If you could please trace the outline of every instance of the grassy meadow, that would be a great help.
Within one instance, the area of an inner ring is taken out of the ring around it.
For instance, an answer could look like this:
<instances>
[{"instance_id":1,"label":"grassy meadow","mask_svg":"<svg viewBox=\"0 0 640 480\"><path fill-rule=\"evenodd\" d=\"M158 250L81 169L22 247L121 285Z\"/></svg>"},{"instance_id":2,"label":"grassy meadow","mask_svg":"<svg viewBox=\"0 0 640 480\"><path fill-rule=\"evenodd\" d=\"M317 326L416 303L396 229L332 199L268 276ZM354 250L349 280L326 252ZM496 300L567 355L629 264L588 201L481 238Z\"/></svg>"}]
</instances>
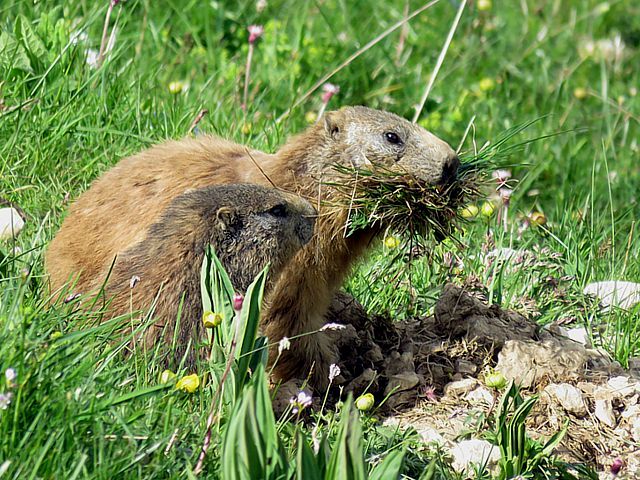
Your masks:
<instances>
[{"instance_id":1,"label":"grassy meadow","mask_svg":"<svg viewBox=\"0 0 640 480\"><path fill-rule=\"evenodd\" d=\"M123 358L112 340L127 318L101 323L71 302L49 307L42 263L44 249L60 225L66 208L92 181L121 158L168 138L210 132L272 153L292 135L314 122L323 106L323 83L339 86L326 108L361 104L413 118L457 13L459 1L441 0L366 49L366 44L426 3L371 0L280 0L227 2L210 0L127 0L110 7L109 0L5 0L0 3L0 197L20 207L27 221L17 240L0 241L0 370L15 369L16 377L0 381L0 478L192 478L207 427L207 418L217 390L204 382L191 394L158 380L162 369L153 363L153 353ZM411 255L412 246L389 233L352 274L345 287L371 311L399 319L430 314L444 283L453 282L479 291L490 301L526 314L540 322L586 327L595 344L610 352L624 367L640 353L640 308L603 310L582 292L587 283L605 280L640 281L638 228L640 177L640 6L636 1L546 0L476 0L466 5L418 122L458 149L463 160L484 154L496 168L509 170L511 195L507 218L491 177L456 238ZM287 473L270 473L268 478L330 478L347 456L328 463L319 475L302 477L303 444L324 435L328 446L343 444L357 432L361 443L346 450L362 460L365 470L349 469L349 478L361 478L379 459L405 453L399 471L407 478L466 478L452 471L440 453L425 448L414 433L384 428L368 414L350 415L347 404L341 414L323 408L306 423L291 413L276 425ZM244 478L228 470L233 457L224 447L231 413L250 407L240 395L218 414L202 477ZM523 268L508 268L504 262L487 262L486 252L502 248L528 251ZM242 110L250 25L264 25L264 32L254 45L246 109ZM107 11L111 11L105 41L101 42ZM249 385L259 402L262 385ZM392 478L377 468L370 478ZM363 52L343 67L345 61L362 48ZM474 478L495 478L480 470ZM202 109L208 112L193 126Z\"/></svg>"}]
</instances>

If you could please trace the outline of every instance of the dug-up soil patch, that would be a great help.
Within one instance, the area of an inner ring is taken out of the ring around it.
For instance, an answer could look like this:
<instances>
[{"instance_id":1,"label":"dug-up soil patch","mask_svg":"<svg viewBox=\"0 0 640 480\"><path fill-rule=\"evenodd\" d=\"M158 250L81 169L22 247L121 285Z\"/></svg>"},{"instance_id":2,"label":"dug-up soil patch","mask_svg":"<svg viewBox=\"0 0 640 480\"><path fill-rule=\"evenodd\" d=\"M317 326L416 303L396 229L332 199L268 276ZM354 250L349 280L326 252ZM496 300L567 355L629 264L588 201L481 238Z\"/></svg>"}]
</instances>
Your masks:
<instances>
[{"instance_id":1,"label":"dug-up soil patch","mask_svg":"<svg viewBox=\"0 0 640 480\"><path fill-rule=\"evenodd\" d=\"M585 462L604 471L617 459L623 459L628 478L640 478L640 372L633 370L625 371L605 353L540 327L534 322L515 312L489 305L454 285L446 285L437 303L433 316L396 322L382 316L367 315L363 307L347 295L340 295L334 303L330 321L347 325L346 329L330 332L340 352L342 390L357 395L367 391L375 395L377 403L386 399L378 411L387 423L415 427L427 442L435 442L453 448L456 441L474 429L481 435L484 420L494 408L499 393L484 384L486 373L497 369L508 380L513 380L527 392L540 394L536 408L528 420L531 436L549 436L569 422L569 429L560 452L567 460Z\"/></svg>"}]
</instances>

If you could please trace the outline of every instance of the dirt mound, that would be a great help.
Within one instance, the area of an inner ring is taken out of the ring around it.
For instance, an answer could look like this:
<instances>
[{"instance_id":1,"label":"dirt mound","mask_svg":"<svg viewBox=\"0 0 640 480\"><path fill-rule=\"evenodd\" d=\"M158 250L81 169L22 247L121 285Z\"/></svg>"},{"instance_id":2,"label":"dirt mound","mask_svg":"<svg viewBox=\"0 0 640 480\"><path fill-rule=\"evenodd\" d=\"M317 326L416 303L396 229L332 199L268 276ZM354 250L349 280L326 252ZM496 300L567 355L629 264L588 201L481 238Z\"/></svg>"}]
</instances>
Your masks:
<instances>
[{"instance_id":1,"label":"dirt mound","mask_svg":"<svg viewBox=\"0 0 640 480\"><path fill-rule=\"evenodd\" d=\"M454 285L448 284L435 306L435 316L396 322L379 315L369 316L352 297L342 294L337 297L330 316L330 321L347 325L346 329L330 333L340 351L340 361L345 391L360 395L365 389L377 395L389 396L385 406L392 411L415 406L421 398L444 393L444 387L450 382L464 378L481 376L488 367L497 367L503 375L527 388L544 383L608 378L611 374L619 374L623 371L603 353L586 347L569 339L541 329L538 325L515 312L502 309L496 305L488 305Z\"/></svg>"},{"instance_id":2,"label":"dirt mound","mask_svg":"<svg viewBox=\"0 0 640 480\"><path fill-rule=\"evenodd\" d=\"M493 408L498 394L483 385L484 374L493 369L532 392L541 392L537 408L529 420L533 434L550 435L562 427L565 420L570 419L570 427L564 443L566 458L604 467L618 456L624 457L630 471L634 463L640 469L640 389L639 371L626 372L606 354L539 326L521 315L484 302L454 285L446 285L436 305L434 316L397 322L380 315L367 315L363 307L349 295L341 294L335 300L329 321L346 325L345 329L330 332L340 353L341 385L344 391L358 395L366 391L373 393L379 402L386 399L379 413L402 425L413 425L428 441L449 442L451 449L462 432L469 427L469 417L479 414L482 419Z\"/></svg>"}]
</instances>

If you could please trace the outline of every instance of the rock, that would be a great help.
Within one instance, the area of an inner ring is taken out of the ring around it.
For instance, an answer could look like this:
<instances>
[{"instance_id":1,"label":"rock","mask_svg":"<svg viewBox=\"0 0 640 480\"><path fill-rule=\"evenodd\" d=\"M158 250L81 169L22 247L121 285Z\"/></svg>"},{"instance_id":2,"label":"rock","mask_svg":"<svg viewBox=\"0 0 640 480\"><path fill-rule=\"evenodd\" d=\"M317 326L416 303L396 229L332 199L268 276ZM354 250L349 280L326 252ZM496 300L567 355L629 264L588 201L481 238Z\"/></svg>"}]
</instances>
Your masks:
<instances>
[{"instance_id":1,"label":"rock","mask_svg":"<svg viewBox=\"0 0 640 480\"><path fill-rule=\"evenodd\" d=\"M388 385L385 390L385 396L412 389L420 383L420 379L417 374L413 371L406 371L401 373L393 375L389 379Z\"/></svg>"},{"instance_id":2,"label":"rock","mask_svg":"<svg viewBox=\"0 0 640 480\"><path fill-rule=\"evenodd\" d=\"M451 397L459 397L469 393L481 384L474 378L466 378L464 379L448 383L444 388L444 395Z\"/></svg>"},{"instance_id":3,"label":"rock","mask_svg":"<svg viewBox=\"0 0 640 480\"><path fill-rule=\"evenodd\" d=\"M602 377L619 370L606 356L595 350L587 349L583 346L575 342L560 338L555 338L546 332L543 340L538 342L515 340L507 341L498 356L498 362L496 368L509 380L514 381L526 389L545 379L560 383L569 380L577 381L585 378L587 374Z\"/></svg>"},{"instance_id":4,"label":"rock","mask_svg":"<svg viewBox=\"0 0 640 480\"><path fill-rule=\"evenodd\" d=\"M472 404L477 404L490 406L494 404L495 398L490 390L483 386L479 386L470 392L463 397Z\"/></svg>"},{"instance_id":5,"label":"rock","mask_svg":"<svg viewBox=\"0 0 640 480\"><path fill-rule=\"evenodd\" d=\"M472 362L462 359L458 359L455 363L455 371L464 375L472 375L476 373L478 368L476 364Z\"/></svg>"},{"instance_id":6,"label":"rock","mask_svg":"<svg viewBox=\"0 0 640 480\"><path fill-rule=\"evenodd\" d=\"M631 425L631 435L634 440L636 444L640 444L640 418L635 418L635 419Z\"/></svg>"},{"instance_id":7,"label":"rock","mask_svg":"<svg viewBox=\"0 0 640 480\"><path fill-rule=\"evenodd\" d=\"M378 387L377 380L377 372L371 368L367 368L357 377L347 384L345 388L345 393L353 392L356 396L361 394L367 390L371 390L376 391Z\"/></svg>"},{"instance_id":8,"label":"rock","mask_svg":"<svg viewBox=\"0 0 640 480\"><path fill-rule=\"evenodd\" d=\"M279 385L273 397L272 405L275 413L279 415L285 412L290 405L290 399L297 396L302 387L302 381L298 379L293 379Z\"/></svg>"},{"instance_id":9,"label":"rock","mask_svg":"<svg viewBox=\"0 0 640 480\"><path fill-rule=\"evenodd\" d=\"M415 430L420 436L423 442L429 444L436 444L442 446L446 444L446 441L442 435L438 431L431 427L425 426Z\"/></svg>"},{"instance_id":10,"label":"rock","mask_svg":"<svg viewBox=\"0 0 640 480\"><path fill-rule=\"evenodd\" d=\"M613 306L619 307L624 309L628 309L640 302L640 284L632 282L622 281L603 281L588 284L582 292L586 295L594 295L599 299L603 306L607 308Z\"/></svg>"},{"instance_id":11,"label":"rock","mask_svg":"<svg viewBox=\"0 0 640 480\"><path fill-rule=\"evenodd\" d=\"M410 352L404 352L401 354L397 351L392 351L385 361L385 374L389 376L408 371L415 371L415 366L413 360L413 354Z\"/></svg>"},{"instance_id":12,"label":"rock","mask_svg":"<svg viewBox=\"0 0 640 480\"><path fill-rule=\"evenodd\" d=\"M456 444L450 451L453 458L452 467L458 472L471 471L473 465L482 465L489 469L493 468L500 460L500 453L498 448L485 440L472 439L474 440L465 440Z\"/></svg>"},{"instance_id":13,"label":"rock","mask_svg":"<svg viewBox=\"0 0 640 480\"><path fill-rule=\"evenodd\" d=\"M597 419L602 423L610 427L611 428L615 428L616 424L616 420L612 405L610 399L604 398L600 398L595 400L595 407L594 414Z\"/></svg>"},{"instance_id":14,"label":"rock","mask_svg":"<svg viewBox=\"0 0 640 480\"><path fill-rule=\"evenodd\" d=\"M12 207L6 207L4 208L0 208L0 240L7 240L16 238L25 225L25 221L16 208Z\"/></svg>"},{"instance_id":15,"label":"rock","mask_svg":"<svg viewBox=\"0 0 640 480\"><path fill-rule=\"evenodd\" d=\"M383 362L385 358L380 347L375 343L370 350L365 353L364 358L374 364L377 364Z\"/></svg>"},{"instance_id":16,"label":"rock","mask_svg":"<svg viewBox=\"0 0 640 480\"><path fill-rule=\"evenodd\" d=\"M561 335L574 341L582 345L587 347L591 347L591 343L589 337L589 335L585 327L576 327L568 329L561 326L557 327L557 332Z\"/></svg>"},{"instance_id":17,"label":"rock","mask_svg":"<svg viewBox=\"0 0 640 480\"><path fill-rule=\"evenodd\" d=\"M564 410L576 416L581 418L587 415L587 409L581 391L575 386L565 383L559 384L550 384L545 388L543 392L550 396L555 401L561 405Z\"/></svg>"},{"instance_id":18,"label":"rock","mask_svg":"<svg viewBox=\"0 0 640 480\"><path fill-rule=\"evenodd\" d=\"M610 378L607 382L607 386L618 396L625 397L633 396L635 393L640 393L640 383L630 381L630 378L626 376L618 376Z\"/></svg>"}]
</instances>

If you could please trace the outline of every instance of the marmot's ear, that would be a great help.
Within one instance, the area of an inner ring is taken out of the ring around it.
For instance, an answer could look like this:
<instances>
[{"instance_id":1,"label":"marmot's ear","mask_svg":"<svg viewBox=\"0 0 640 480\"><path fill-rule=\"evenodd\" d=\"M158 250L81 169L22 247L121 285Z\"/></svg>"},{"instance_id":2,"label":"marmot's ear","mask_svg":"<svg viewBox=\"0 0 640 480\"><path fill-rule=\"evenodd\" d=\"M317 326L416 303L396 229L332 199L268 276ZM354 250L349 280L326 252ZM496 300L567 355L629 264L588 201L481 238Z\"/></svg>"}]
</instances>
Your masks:
<instances>
[{"instance_id":1,"label":"marmot's ear","mask_svg":"<svg viewBox=\"0 0 640 480\"><path fill-rule=\"evenodd\" d=\"M221 208L216 212L216 216L219 223L221 229L225 230L229 228L235 221L236 213L231 207L226 206Z\"/></svg>"},{"instance_id":2,"label":"marmot's ear","mask_svg":"<svg viewBox=\"0 0 640 480\"><path fill-rule=\"evenodd\" d=\"M336 139L340 134L343 128L341 114L339 111L333 111L324 113L323 118L325 130L332 138Z\"/></svg>"}]
</instances>

